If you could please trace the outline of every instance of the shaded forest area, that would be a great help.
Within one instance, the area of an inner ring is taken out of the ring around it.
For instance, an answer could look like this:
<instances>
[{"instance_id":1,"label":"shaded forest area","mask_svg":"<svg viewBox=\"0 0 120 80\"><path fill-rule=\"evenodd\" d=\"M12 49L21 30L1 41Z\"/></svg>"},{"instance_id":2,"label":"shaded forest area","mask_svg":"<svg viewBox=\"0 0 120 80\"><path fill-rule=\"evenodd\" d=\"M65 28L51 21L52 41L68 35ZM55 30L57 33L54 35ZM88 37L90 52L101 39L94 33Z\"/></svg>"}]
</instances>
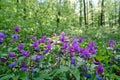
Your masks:
<instances>
[{"instance_id":1,"label":"shaded forest area","mask_svg":"<svg viewBox=\"0 0 120 80\"><path fill-rule=\"evenodd\" d=\"M32 35L39 33L39 36L45 35L49 35L53 33L59 33L62 31L69 33L67 34L80 35L88 35L92 36L93 33L95 37L101 37L101 35L105 35L107 34L108 36L114 33L115 35L119 35L120 19L120 1L118 0L37 0L0 0L0 28L1 32L4 28L5 29L9 31L9 28L13 28L13 26L17 25L22 27L22 30L26 33L31 34L32 31Z\"/></svg>"}]
</instances>

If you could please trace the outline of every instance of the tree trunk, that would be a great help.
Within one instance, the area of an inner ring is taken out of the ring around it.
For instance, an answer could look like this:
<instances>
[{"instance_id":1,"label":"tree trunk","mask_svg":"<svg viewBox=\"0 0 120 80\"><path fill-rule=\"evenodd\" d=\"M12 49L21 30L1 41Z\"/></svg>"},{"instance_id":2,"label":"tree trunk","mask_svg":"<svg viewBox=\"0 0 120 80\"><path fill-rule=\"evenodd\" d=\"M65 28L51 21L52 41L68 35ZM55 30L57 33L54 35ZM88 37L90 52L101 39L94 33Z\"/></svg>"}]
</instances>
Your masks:
<instances>
[{"instance_id":1,"label":"tree trunk","mask_svg":"<svg viewBox=\"0 0 120 80\"><path fill-rule=\"evenodd\" d=\"M104 18L104 0L102 0L101 7L101 16L100 19L101 17L100 21L101 19L100 24L102 27L105 23Z\"/></svg>"},{"instance_id":2,"label":"tree trunk","mask_svg":"<svg viewBox=\"0 0 120 80\"><path fill-rule=\"evenodd\" d=\"M93 26L93 21L94 23L93 18L93 7L92 0L90 0L90 4L91 10L91 21L92 21L91 25Z\"/></svg>"},{"instance_id":3,"label":"tree trunk","mask_svg":"<svg viewBox=\"0 0 120 80\"><path fill-rule=\"evenodd\" d=\"M87 26L87 22L86 15L86 9L85 0L83 0L84 10L84 22L85 26Z\"/></svg>"},{"instance_id":4,"label":"tree trunk","mask_svg":"<svg viewBox=\"0 0 120 80\"><path fill-rule=\"evenodd\" d=\"M119 17L118 21L119 27L120 29L120 5L119 6ZM118 3L120 4L120 2Z\"/></svg>"},{"instance_id":5,"label":"tree trunk","mask_svg":"<svg viewBox=\"0 0 120 80\"><path fill-rule=\"evenodd\" d=\"M82 25L82 0L79 0L80 5L79 18L79 24L81 28Z\"/></svg>"}]
</instances>

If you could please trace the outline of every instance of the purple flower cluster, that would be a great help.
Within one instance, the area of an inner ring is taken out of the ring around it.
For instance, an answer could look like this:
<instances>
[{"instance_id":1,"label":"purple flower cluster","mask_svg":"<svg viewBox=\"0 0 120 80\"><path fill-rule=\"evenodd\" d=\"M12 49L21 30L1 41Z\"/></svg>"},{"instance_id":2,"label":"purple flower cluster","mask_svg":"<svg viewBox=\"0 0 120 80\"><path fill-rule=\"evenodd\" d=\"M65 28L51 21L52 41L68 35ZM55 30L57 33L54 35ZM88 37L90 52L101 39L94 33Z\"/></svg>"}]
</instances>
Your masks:
<instances>
[{"instance_id":1,"label":"purple flower cluster","mask_svg":"<svg viewBox=\"0 0 120 80\"><path fill-rule=\"evenodd\" d=\"M5 34L2 32L0 32L0 42L3 42L4 37L5 39Z\"/></svg>"},{"instance_id":2,"label":"purple flower cluster","mask_svg":"<svg viewBox=\"0 0 120 80\"><path fill-rule=\"evenodd\" d=\"M102 74L104 71L104 67L102 65L98 65L97 68L96 73L98 74Z\"/></svg>"},{"instance_id":3,"label":"purple flower cluster","mask_svg":"<svg viewBox=\"0 0 120 80\"><path fill-rule=\"evenodd\" d=\"M53 56L56 61L57 62L61 61L61 58L62 58L63 61L65 57L66 58L69 60L70 60L70 64L74 65L72 66L77 66L78 64L77 65L78 60L76 60L76 57L78 57L82 59L87 62L89 59L94 61L92 62L97 66L96 70L96 74L99 75L103 74L104 72L104 68L100 63L100 61L99 61L93 57L91 56L94 55L97 53L97 49L94 47L96 46L94 41L90 41L87 46L88 47L81 47L81 45L84 40L82 37L80 37L77 39L73 38L71 39L66 35L65 34L63 31L60 35L61 36L55 35L54 37L60 38L58 39L59 43L58 45L58 43L51 40L48 40L47 36L46 38L45 36L38 39L37 37L32 37L31 44L32 42L31 46L27 46L30 48L26 48L25 44L23 43L19 43L19 44L17 43L18 46L17 47L18 51L14 52L9 52L7 58L4 57L0 58L1 62L5 62L7 61L9 63L8 61L9 61L8 59L12 60L13 62L8 65L10 66L8 67L13 68L17 65L17 61L13 59L16 59L14 58L24 57L25 59L25 61L22 61L20 66L22 71L28 71L30 65L31 68L31 64L27 63L29 64L26 63L28 60L35 63L39 63L39 62L43 57L43 59L45 58L46 59L47 52L48 53L50 53L50 55L54 55ZM82 65L81 68L85 73L84 76L88 78L91 78L91 74L89 74L87 70L88 70L86 65ZM16 27L14 27L15 34L12 35L12 38L16 39L20 38L19 37L18 33L20 29L17 25ZM112 40L110 40L108 44L109 47L110 45L110 47L115 45L115 42ZM3 32L2 34L0 31L0 42L2 37L2 40L5 36ZM54 45L59 47L55 48L54 48ZM56 51L57 54L54 54L55 52ZM62 57L61 56L61 54L63 54ZM16 53L19 52L19 54ZM33 66L35 65L33 64L32 64ZM45 52L46 54L44 54ZM45 61L47 60L43 60ZM98 76L97 77L98 79Z\"/></svg>"},{"instance_id":4,"label":"purple flower cluster","mask_svg":"<svg viewBox=\"0 0 120 80\"><path fill-rule=\"evenodd\" d=\"M27 71L28 69L26 62L23 62L21 63L22 71Z\"/></svg>"},{"instance_id":5,"label":"purple flower cluster","mask_svg":"<svg viewBox=\"0 0 120 80\"><path fill-rule=\"evenodd\" d=\"M108 47L114 47L115 45L115 44L114 40L109 40L108 45Z\"/></svg>"},{"instance_id":6,"label":"purple flower cluster","mask_svg":"<svg viewBox=\"0 0 120 80\"><path fill-rule=\"evenodd\" d=\"M19 32L20 28L19 26L15 26L14 29L15 34L12 35L12 38L16 40L20 37L19 36L17 33Z\"/></svg>"}]
</instances>

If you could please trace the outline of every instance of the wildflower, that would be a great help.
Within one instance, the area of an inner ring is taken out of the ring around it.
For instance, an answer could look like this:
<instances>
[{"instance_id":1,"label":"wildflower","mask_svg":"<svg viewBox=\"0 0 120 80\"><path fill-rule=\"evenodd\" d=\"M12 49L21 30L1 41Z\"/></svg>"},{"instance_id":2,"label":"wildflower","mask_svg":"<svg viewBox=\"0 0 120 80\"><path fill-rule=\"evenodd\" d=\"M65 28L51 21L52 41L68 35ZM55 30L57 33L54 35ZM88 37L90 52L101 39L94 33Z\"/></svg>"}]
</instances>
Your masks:
<instances>
[{"instance_id":1,"label":"wildflower","mask_svg":"<svg viewBox=\"0 0 120 80\"><path fill-rule=\"evenodd\" d=\"M53 36L57 36L57 34L55 33L53 33Z\"/></svg>"},{"instance_id":2,"label":"wildflower","mask_svg":"<svg viewBox=\"0 0 120 80\"><path fill-rule=\"evenodd\" d=\"M20 37L16 34L14 34L13 33L12 38L17 39Z\"/></svg>"},{"instance_id":3,"label":"wildflower","mask_svg":"<svg viewBox=\"0 0 120 80\"><path fill-rule=\"evenodd\" d=\"M82 70L85 72L87 72L87 67L85 66L81 66Z\"/></svg>"},{"instance_id":4,"label":"wildflower","mask_svg":"<svg viewBox=\"0 0 120 80\"><path fill-rule=\"evenodd\" d=\"M98 75L96 75L96 80L105 80L103 78Z\"/></svg>"},{"instance_id":5,"label":"wildflower","mask_svg":"<svg viewBox=\"0 0 120 80\"><path fill-rule=\"evenodd\" d=\"M54 59L58 62L59 61L59 57L57 57Z\"/></svg>"},{"instance_id":6,"label":"wildflower","mask_svg":"<svg viewBox=\"0 0 120 80\"><path fill-rule=\"evenodd\" d=\"M32 40L35 41L37 40L37 37L32 37Z\"/></svg>"},{"instance_id":7,"label":"wildflower","mask_svg":"<svg viewBox=\"0 0 120 80\"><path fill-rule=\"evenodd\" d=\"M6 62L7 60L7 58L2 57L1 60L1 62Z\"/></svg>"},{"instance_id":8,"label":"wildflower","mask_svg":"<svg viewBox=\"0 0 120 80\"><path fill-rule=\"evenodd\" d=\"M27 71L28 69L27 64L26 66L26 62L22 62L21 65L23 71Z\"/></svg>"},{"instance_id":9,"label":"wildflower","mask_svg":"<svg viewBox=\"0 0 120 80\"><path fill-rule=\"evenodd\" d=\"M63 42L65 41L65 33L63 31L60 35L60 41Z\"/></svg>"},{"instance_id":10,"label":"wildflower","mask_svg":"<svg viewBox=\"0 0 120 80\"><path fill-rule=\"evenodd\" d=\"M23 50L24 46L21 44L18 45L18 49L19 51Z\"/></svg>"},{"instance_id":11,"label":"wildflower","mask_svg":"<svg viewBox=\"0 0 120 80\"><path fill-rule=\"evenodd\" d=\"M96 54L97 50L94 48L89 48L90 53L95 54Z\"/></svg>"},{"instance_id":12,"label":"wildflower","mask_svg":"<svg viewBox=\"0 0 120 80\"><path fill-rule=\"evenodd\" d=\"M14 52L10 52L8 56L12 58L16 56Z\"/></svg>"},{"instance_id":13,"label":"wildflower","mask_svg":"<svg viewBox=\"0 0 120 80\"><path fill-rule=\"evenodd\" d=\"M0 33L0 38L4 38L5 36L5 34L1 32Z\"/></svg>"},{"instance_id":14,"label":"wildflower","mask_svg":"<svg viewBox=\"0 0 120 80\"><path fill-rule=\"evenodd\" d=\"M83 42L83 38L81 36L78 40L79 43Z\"/></svg>"},{"instance_id":15,"label":"wildflower","mask_svg":"<svg viewBox=\"0 0 120 80\"><path fill-rule=\"evenodd\" d=\"M70 57L74 57L74 53L72 51L70 54Z\"/></svg>"},{"instance_id":16,"label":"wildflower","mask_svg":"<svg viewBox=\"0 0 120 80\"><path fill-rule=\"evenodd\" d=\"M74 51L78 52L79 50L79 45L77 41L78 40L73 40L72 43L72 47Z\"/></svg>"},{"instance_id":17,"label":"wildflower","mask_svg":"<svg viewBox=\"0 0 120 80\"><path fill-rule=\"evenodd\" d=\"M93 63L96 65L100 65L100 62L98 60L94 59L93 58Z\"/></svg>"},{"instance_id":18,"label":"wildflower","mask_svg":"<svg viewBox=\"0 0 120 80\"><path fill-rule=\"evenodd\" d=\"M16 64L16 62L14 62L8 65L10 66L8 67L13 68Z\"/></svg>"},{"instance_id":19,"label":"wildflower","mask_svg":"<svg viewBox=\"0 0 120 80\"><path fill-rule=\"evenodd\" d=\"M15 26L14 29L15 32L17 32L21 29L17 26Z\"/></svg>"},{"instance_id":20,"label":"wildflower","mask_svg":"<svg viewBox=\"0 0 120 80\"><path fill-rule=\"evenodd\" d=\"M47 50L44 50L45 53L47 53L51 50L45 49Z\"/></svg>"},{"instance_id":21,"label":"wildflower","mask_svg":"<svg viewBox=\"0 0 120 80\"><path fill-rule=\"evenodd\" d=\"M82 56L86 58L87 59L91 58L90 57L90 54L89 49L84 49L82 52Z\"/></svg>"},{"instance_id":22,"label":"wildflower","mask_svg":"<svg viewBox=\"0 0 120 80\"><path fill-rule=\"evenodd\" d=\"M45 43L46 39L45 41L45 37L43 37L39 39L40 44L41 43Z\"/></svg>"},{"instance_id":23,"label":"wildflower","mask_svg":"<svg viewBox=\"0 0 120 80\"><path fill-rule=\"evenodd\" d=\"M40 42L36 41L31 45L33 46L35 50L39 49L39 43Z\"/></svg>"},{"instance_id":24,"label":"wildflower","mask_svg":"<svg viewBox=\"0 0 120 80\"><path fill-rule=\"evenodd\" d=\"M68 43L66 42L64 42L62 48L65 49L68 47Z\"/></svg>"},{"instance_id":25,"label":"wildflower","mask_svg":"<svg viewBox=\"0 0 120 80\"><path fill-rule=\"evenodd\" d=\"M3 38L0 38L0 42L3 42Z\"/></svg>"},{"instance_id":26,"label":"wildflower","mask_svg":"<svg viewBox=\"0 0 120 80\"><path fill-rule=\"evenodd\" d=\"M29 52L27 51L23 51L22 55L26 57L29 57Z\"/></svg>"},{"instance_id":27,"label":"wildflower","mask_svg":"<svg viewBox=\"0 0 120 80\"><path fill-rule=\"evenodd\" d=\"M49 42L49 45L48 43L46 47L49 51L50 50L52 46Z\"/></svg>"},{"instance_id":28,"label":"wildflower","mask_svg":"<svg viewBox=\"0 0 120 80\"><path fill-rule=\"evenodd\" d=\"M92 75L88 73L87 73L83 75L87 78L91 78Z\"/></svg>"},{"instance_id":29,"label":"wildflower","mask_svg":"<svg viewBox=\"0 0 120 80\"><path fill-rule=\"evenodd\" d=\"M73 60L72 58L71 63L72 64L75 66L76 66L76 62L74 58Z\"/></svg>"},{"instance_id":30,"label":"wildflower","mask_svg":"<svg viewBox=\"0 0 120 80\"><path fill-rule=\"evenodd\" d=\"M96 73L98 74L102 74L104 71L104 67L100 65L97 67Z\"/></svg>"},{"instance_id":31,"label":"wildflower","mask_svg":"<svg viewBox=\"0 0 120 80\"><path fill-rule=\"evenodd\" d=\"M42 57L43 59L43 54L42 56L36 55L36 57L34 59L35 61L39 61Z\"/></svg>"},{"instance_id":32,"label":"wildflower","mask_svg":"<svg viewBox=\"0 0 120 80\"><path fill-rule=\"evenodd\" d=\"M95 45L94 41L90 41L92 42L89 42L88 46L89 48L93 48Z\"/></svg>"},{"instance_id":33,"label":"wildflower","mask_svg":"<svg viewBox=\"0 0 120 80\"><path fill-rule=\"evenodd\" d=\"M108 45L108 47L112 47L116 45L115 44L114 40L109 40Z\"/></svg>"}]
</instances>

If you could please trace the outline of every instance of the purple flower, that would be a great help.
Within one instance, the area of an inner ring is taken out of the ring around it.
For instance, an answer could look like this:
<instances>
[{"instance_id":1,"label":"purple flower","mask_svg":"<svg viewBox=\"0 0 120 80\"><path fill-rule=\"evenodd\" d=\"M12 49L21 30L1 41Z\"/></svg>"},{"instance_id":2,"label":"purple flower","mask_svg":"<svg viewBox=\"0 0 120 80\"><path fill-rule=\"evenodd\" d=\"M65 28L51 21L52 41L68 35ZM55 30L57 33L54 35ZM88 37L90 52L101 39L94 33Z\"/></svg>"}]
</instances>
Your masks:
<instances>
[{"instance_id":1,"label":"purple flower","mask_svg":"<svg viewBox=\"0 0 120 80\"><path fill-rule=\"evenodd\" d=\"M22 71L27 71L28 69L28 67L22 67Z\"/></svg>"},{"instance_id":2,"label":"purple flower","mask_svg":"<svg viewBox=\"0 0 120 80\"><path fill-rule=\"evenodd\" d=\"M46 42L45 37L43 37L39 39L40 44L41 43L45 43Z\"/></svg>"},{"instance_id":3,"label":"purple flower","mask_svg":"<svg viewBox=\"0 0 120 80\"><path fill-rule=\"evenodd\" d=\"M51 49L52 45L53 44L48 43L50 44L47 44L46 48L49 50Z\"/></svg>"},{"instance_id":4,"label":"purple flower","mask_svg":"<svg viewBox=\"0 0 120 80\"><path fill-rule=\"evenodd\" d=\"M4 38L5 36L5 34L1 32L0 33L0 38Z\"/></svg>"},{"instance_id":5,"label":"purple flower","mask_svg":"<svg viewBox=\"0 0 120 80\"><path fill-rule=\"evenodd\" d=\"M115 44L114 40L109 40L108 45L108 47L112 47L116 45Z\"/></svg>"},{"instance_id":6,"label":"purple flower","mask_svg":"<svg viewBox=\"0 0 120 80\"><path fill-rule=\"evenodd\" d=\"M60 41L63 42L65 41L65 33L63 31L60 35Z\"/></svg>"},{"instance_id":7,"label":"purple flower","mask_svg":"<svg viewBox=\"0 0 120 80\"><path fill-rule=\"evenodd\" d=\"M79 50L80 48L77 40L73 40L72 43L72 47L75 52L79 52Z\"/></svg>"},{"instance_id":8,"label":"purple flower","mask_svg":"<svg viewBox=\"0 0 120 80\"><path fill-rule=\"evenodd\" d=\"M84 72L87 72L87 67L85 66L83 66L81 67Z\"/></svg>"},{"instance_id":9,"label":"purple flower","mask_svg":"<svg viewBox=\"0 0 120 80\"><path fill-rule=\"evenodd\" d=\"M83 42L83 38L81 36L78 40L79 43Z\"/></svg>"},{"instance_id":10,"label":"purple flower","mask_svg":"<svg viewBox=\"0 0 120 80\"><path fill-rule=\"evenodd\" d=\"M32 37L32 40L35 41L37 40L37 37Z\"/></svg>"},{"instance_id":11,"label":"purple flower","mask_svg":"<svg viewBox=\"0 0 120 80\"><path fill-rule=\"evenodd\" d=\"M47 53L51 50L45 49L47 50L44 50L45 53Z\"/></svg>"},{"instance_id":12,"label":"purple flower","mask_svg":"<svg viewBox=\"0 0 120 80\"><path fill-rule=\"evenodd\" d=\"M93 58L93 63L96 65L100 65L100 62L98 60L94 59Z\"/></svg>"},{"instance_id":13,"label":"purple flower","mask_svg":"<svg viewBox=\"0 0 120 80\"><path fill-rule=\"evenodd\" d=\"M0 42L3 42L3 38L0 38Z\"/></svg>"},{"instance_id":14,"label":"purple flower","mask_svg":"<svg viewBox=\"0 0 120 80\"><path fill-rule=\"evenodd\" d=\"M7 60L7 58L3 58L5 57L1 58L1 62L6 62Z\"/></svg>"},{"instance_id":15,"label":"purple flower","mask_svg":"<svg viewBox=\"0 0 120 80\"><path fill-rule=\"evenodd\" d=\"M100 65L98 65L96 72L98 74L102 74L104 71L104 67Z\"/></svg>"},{"instance_id":16,"label":"purple flower","mask_svg":"<svg viewBox=\"0 0 120 80\"><path fill-rule=\"evenodd\" d=\"M62 48L65 49L68 47L68 43L66 42L64 42Z\"/></svg>"},{"instance_id":17,"label":"purple flower","mask_svg":"<svg viewBox=\"0 0 120 80\"><path fill-rule=\"evenodd\" d=\"M8 56L12 58L16 56L14 52L10 52Z\"/></svg>"},{"instance_id":18,"label":"purple flower","mask_svg":"<svg viewBox=\"0 0 120 80\"><path fill-rule=\"evenodd\" d=\"M93 48L95 45L94 41L90 41L92 42L89 42L88 46L89 48Z\"/></svg>"},{"instance_id":19,"label":"purple flower","mask_svg":"<svg viewBox=\"0 0 120 80\"><path fill-rule=\"evenodd\" d=\"M13 68L16 64L16 62L14 62L8 65L10 66L8 67Z\"/></svg>"},{"instance_id":20,"label":"purple flower","mask_svg":"<svg viewBox=\"0 0 120 80\"><path fill-rule=\"evenodd\" d=\"M70 54L70 57L74 57L74 53L72 51Z\"/></svg>"},{"instance_id":21,"label":"purple flower","mask_svg":"<svg viewBox=\"0 0 120 80\"><path fill-rule=\"evenodd\" d=\"M17 39L20 37L16 34L14 34L13 33L12 38Z\"/></svg>"},{"instance_id":22,"label":"purple flower","mask_svg":"<svg viewBox=\"0 0 120 80\"><path fill-rule=\"evenodd\" d=\"M36 41L31 45L33 46L35 50L39 49L39 43L40 42Z\"/></svg>"},{"instance_id":23,"label":"purple flower","mask_svg":"<svg viewBox=\"0 0 120 80\"><path fill-rule=\"evenodd\" d=\"M26 62L22 62L21 65L21 67L26 67L26 65L27 67Z\"/></svg>"},{"instance_id":24,"label":"purple flower","mask_svg":"<svg viewBox=\"0 0 120 80\"><path fill-rule=\"evenodd\" d=\"M23 50L24 46L21 44L18 45L18 49L19 51Z\"/></svg>"},{"instance_id":25,"label":"purple flower","mask_svg":"<svg viewBox=\"0 0 120 80\"><path fill-rule=\"evenodd\" d=\"M96 75L96 80L105 80L103 78L98 75Z\"/></svg>"},{"instance_id":26,"label":"purple flower","mask_svg":"<svg viewBox=\"0 0 120 80\"><path fill-rule=\"evenodd\" d=\"M74 52L74 51L73 47L69 46L68 49L68 51L69 53Z\"/></svg>"},{"instance_id":27,"label":"purple flower","mask_svg":"<svg viewBox=\"0 0 120 80\"><path fill-rule=\"evenodd\" d=\"M34 59L35 61L39 61L42 57L43 59L43 54L42 56L36 55L36 57Z\"/></svg>"},{"instance_id":28,"label":"purple flower","mask_svg":"<svg viewBox=\"0 0 120 80\"><path fill-rule=\"evenodd\" d=\"M96 54L97 50L95 48L91 48L89 49L90 53L95 54Z\"/></svg>"},{"instance_id":29,"label":"purple flower","mask_svg":"<svg viewBox=\"0 0 120 80\"><path fill-rule=\"evenodd\" d=\"M90 54L89 49L84 49L82 52L82 56L83 56L87 59L91 58L90 57Z\"/></svg>"},{"instance_id":30,"label":"purple flower","mask_svg":"<svg viewBox=\"0 0 120 80\"><path fill-rule=\"evenodd\" d=\"M15 26L14 29L15 32L17 32L21 29L17 26Z\"/></svg>"},{"instance_id":31,"label":"purple flower","mask_svg":"<svg viewBox=\"0 0 120 80\"><path fill-rule=\"evenodd\" d=\"M75 66L76 66L76 62L74 58L73 60L72 58L71 63L72 64Z\"/></svg>"},{"instance_id":32,"label":"purple flower","mask_svg":"<svg viewBox=\"0 0 120 80\"><path fill-rule=\"evenodd\" d=\"M28 51L24 51L22 54L24 55L22 56L29 57L29 52Z\"/></svg>"},{"instance_id":33,"label":"purple flower","mask_svg":"<svg viewBox=\"0 0 120 80\"><path fill-rule=\"evenodd\" d=\"M27 71L28 69L27 64L26 66L26 62L22 62L21 65L23 71Z\"/></svg>"},{"instance_id":34,"label":"purple flower","mask_svg":"<svg viewBox=\"0 0 120 80\"><path fill-rule=\"evenodd\" d=\"M59 61L59 57L57 57L54 59L58 62Z\"/></svg>"},{"instance_id":35,"label":"purple flower","mask_svg":"<svg viewBox=\"0 0 120 80\"><path fill-rule=\"evenodd\" d=\"M91 78L92 75L88 73L87 73L83 75L87 78Z\"/></svg>"},{"instance_id":36,"label":"purple flower","mask_svg":"<svg viewBox=\"0 0 120 80\"><path fill-rule=\"evenodd\" d=\"M57 34L55 33L53 33L53 36L57 36Z\"/></svg>"}]
</instances>

